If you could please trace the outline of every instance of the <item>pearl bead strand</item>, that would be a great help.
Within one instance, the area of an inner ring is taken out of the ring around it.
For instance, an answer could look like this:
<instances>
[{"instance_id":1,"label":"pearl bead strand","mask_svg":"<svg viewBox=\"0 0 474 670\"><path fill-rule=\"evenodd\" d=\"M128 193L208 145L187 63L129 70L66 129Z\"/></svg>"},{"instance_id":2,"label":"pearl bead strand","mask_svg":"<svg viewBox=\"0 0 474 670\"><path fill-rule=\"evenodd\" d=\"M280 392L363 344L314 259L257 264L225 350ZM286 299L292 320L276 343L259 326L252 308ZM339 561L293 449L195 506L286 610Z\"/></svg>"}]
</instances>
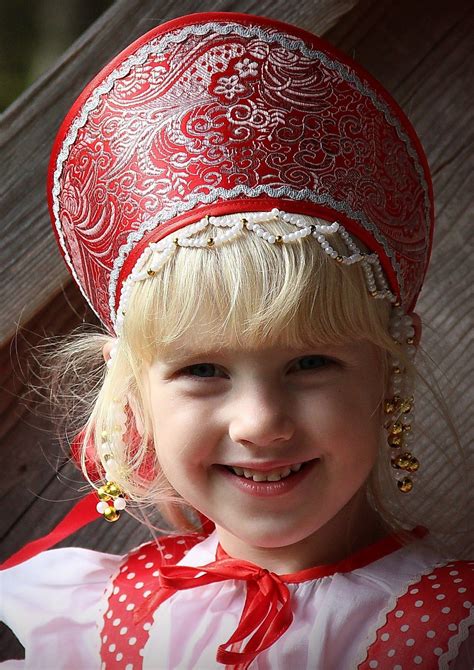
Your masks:
<instances>
[{"instance_id":1,"label":"pearl bead strand","mask_svg":"<svg viewBox=\"0 0 474 670\"><path fill-rule=\"evenodd\" d=\"M244 215L232 214L217 217L207 216L179 231L176 236L170 235L155 243L151 243L143 252L131 273L122 286L120 301L115 321L115 332L119 336L123 327L123 320L134 283L155 276L179 247L212 249L233 240L246 231L257 236L265 242L274 245L290 244L308 237L312 236L330 258L344 265L350 265L360 262L364 271L368 290L371 296L378 299L386 299L394 303L397 297L390 291L379 260L376 254L367 254L361 251L344 227L336 221L329 224L323 223L310 223L300 215L284 212L274 207L270 212L251 212ZM281 220L297 228L294 232L276 235L267 230L263 224L273 222ZM341 254L332 247L325 235L337 235L341 238L347 250L347 254ZM207 237L203 234L210 224L220 232Z\"/></svg>"}]
</instances>

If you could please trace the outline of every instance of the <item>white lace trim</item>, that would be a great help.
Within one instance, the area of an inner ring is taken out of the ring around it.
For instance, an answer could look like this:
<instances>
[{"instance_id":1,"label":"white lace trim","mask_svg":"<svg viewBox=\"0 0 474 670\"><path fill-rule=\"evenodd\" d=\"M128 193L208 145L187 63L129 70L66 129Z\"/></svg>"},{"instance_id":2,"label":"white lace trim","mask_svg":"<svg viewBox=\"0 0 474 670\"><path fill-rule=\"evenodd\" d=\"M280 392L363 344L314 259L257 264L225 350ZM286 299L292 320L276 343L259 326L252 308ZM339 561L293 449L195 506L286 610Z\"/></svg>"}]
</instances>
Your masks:
<instances>
[{"instance_id":1,"label":"white lace trim","mask_svg":"<svg viewBox=\"0 0 474 670\"><path fill-rule=\"evenodd\" d=\"M471 607L469 616L460 622L458 632L449 639L448 647L448 651L443 654L439 659L439 670L449 670L450 662L457 657L461 643L467 639L470 627L474 624L474 607Z\"/></svg>"},{"instance_id":2,"label":"white lace trim","mask_svg":"<svg viewBox=\"0 0 474 670\"><path fill-rule=\"evenodd\" d=\"M357 90L370 99L376 108L383 113L388 123L394 127L413 161L424 190L425 220L428 228L430 207L428 188L419 156L397 118L393 116L387 104L353 72L345 65L328 57L325 53L308 48L303 41L297 38L290 39L284 34L256 26L227 23L210 22L202 24L186 26L180 32L159 36L139 49L108 75L98 87L92 92L71 124L58 155L54 173L52 190L54 222L65 260L86 301L91 304L80 282L69 254L61 226L59 210L60 178L64 164L75 141L79 130L86 124L90 112L97 108L103 95L112 89L117 80L128 75L133 67L144 63L150 54L161 54L170 43L178 43L186 40L189 35L202 36L212 31L222 35L234 33L244 37L256 37L268 43L277 42L289 50L298 50L307 57L320 60L325 66L338 72L344 80L351 83ZM230 190L218 189L211 195L191 198L185 203L178 204L172 210L176 213L162 212L160 216L144 222L140 228L129 236L126 244L121 247L111 274L109 288L112 321L115 322L115 294L118 275L126 257L134 244L139 241L152 225L174 216L179 212L188 211L198 202L209 203L220 197L232 198L239 193L245 193L251 197L263 192L274 197L291 197L297 200L308 199L313 202L322 204L326 202L339 211L345 211L342 203L334 203L311 192L311 198L306 190L298 191L284 187L267 191L262 187L246 190L238 188ZM404 288L399 266L394 262L394 256L373 226L359 215L358 219L367 230L374 235L392 261L402 292ZM282 193L274 196L273 191Z\"/></svg>"},{"instance_id":3,"label":"white lace trim","mask_svg":"<svg viewBox=\"0 0 474 670\"><path fill-rule=\"evenodd\" d=\"M376 622L367 637L365 642L361 645L359 654L357 657L357 668L367 660L369 650L376 640L378 631L386 625L388 615L396 606L399 599L408 593L408 590L414 585L419 582L422 577L429 574L438 568L446 565L446 561L443 561L428 565L421 571L411 580L403 585L399 593L391 596L385 608L380 613Z\"/></svg>"}]
</instances>

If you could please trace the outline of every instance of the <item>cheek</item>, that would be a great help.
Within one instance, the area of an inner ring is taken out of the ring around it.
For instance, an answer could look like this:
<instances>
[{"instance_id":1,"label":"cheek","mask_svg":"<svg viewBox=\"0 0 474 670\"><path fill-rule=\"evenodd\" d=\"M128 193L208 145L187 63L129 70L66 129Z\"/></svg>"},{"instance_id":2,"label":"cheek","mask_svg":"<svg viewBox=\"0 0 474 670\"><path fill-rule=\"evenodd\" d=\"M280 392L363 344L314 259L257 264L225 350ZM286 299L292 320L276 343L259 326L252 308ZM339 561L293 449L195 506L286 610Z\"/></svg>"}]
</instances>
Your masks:
<instances>
[{"instance_id":1,"label":"cheek","mask_svg":"<svg viewBox=\"0 0 474 670\"><path fill-rule=\"evenodd\" d=\"M161 396L160 398L152 397L151 410L151 416L155 446L158 459L165 473L171 478L174 473L190 471L205 458L211 443L209 413L200 412L195 403L187 403L170 398Z\"/></svg>"}]
</instances>

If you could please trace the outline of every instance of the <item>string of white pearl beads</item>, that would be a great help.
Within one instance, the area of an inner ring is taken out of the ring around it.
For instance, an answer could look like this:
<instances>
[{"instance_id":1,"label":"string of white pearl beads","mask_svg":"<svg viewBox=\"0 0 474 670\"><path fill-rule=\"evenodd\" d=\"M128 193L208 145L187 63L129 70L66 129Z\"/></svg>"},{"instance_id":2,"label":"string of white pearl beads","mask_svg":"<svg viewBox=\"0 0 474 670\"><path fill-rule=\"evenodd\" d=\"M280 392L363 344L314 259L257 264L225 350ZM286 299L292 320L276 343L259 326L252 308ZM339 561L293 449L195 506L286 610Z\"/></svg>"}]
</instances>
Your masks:
<instances>
[{"instance_id":1,"label":"string of white pearl beads","mask_svg":"<svg viewBox=\"0 0 474 670\"><path fill-rule=\"evenodd\" d=\"M281 235L276 235L268 231L258 223L251 223L248 219L244 219L245 225L248 230L255 233L260 238L271 244L280 243L291 243L298 239L302 239L311 235L312 231L311 225L294 232Z\"/></svg>"},{"instance_id":2,"label":"string of white pearl beads","mask_svg":"<svg viewBox=\"0 0 474 670\"><path fill-rule=\"evenodd\" d=\"M107 432L103 432L101 438L100 455L105 471L105 484L99 487L97 491L99 501L96 507L99 514L102 514L107 521L112 522L118 520L120 513L126 506L126 501L123 496L123 492L116 482L118 471L118 466L114 457L113 450L123 450L123 444L122 437L126 429L127 417L125 409L120 401L114 401L111 420L113 424L109 440Z\"/></svg>"},{"instance_id":3,"label":"string of white pearl beads","mask_svg":"<svg viewBox=\"0 0 474 670\"><path fill-rule=\"evenodd\" d=\"M241 233L243 226L243 221L240 219L235 223L225 232L215 234L215 235L204 240L198 239L194 239L190 237L180 238L176 241L177 246L185 247L204 248L208 248L221 245L234 239Z\"/></svg>"}]
</instances>

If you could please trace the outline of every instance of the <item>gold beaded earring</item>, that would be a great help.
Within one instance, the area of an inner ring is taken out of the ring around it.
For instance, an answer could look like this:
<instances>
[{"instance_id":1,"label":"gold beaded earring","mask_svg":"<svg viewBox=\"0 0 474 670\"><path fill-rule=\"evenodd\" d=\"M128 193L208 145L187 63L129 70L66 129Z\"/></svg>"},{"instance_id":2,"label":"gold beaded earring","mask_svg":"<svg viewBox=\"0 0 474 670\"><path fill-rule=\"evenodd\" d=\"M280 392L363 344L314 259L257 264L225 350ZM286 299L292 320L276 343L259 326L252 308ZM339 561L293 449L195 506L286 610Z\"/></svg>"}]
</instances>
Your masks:
<instances>
[{"instance_id":1,"label":"gold beaded earring","mask_svg":"<svg viewBox=\"0 0 474 670\"><path fill-rule=\"evenodd\" d=\"M391 468L393 468L399 491L403 493L408 493L413 490L415 477L421 464L413 454L410 448L413 441L414 405L413 389L406 368L401 360L394 357L392 361L391 380L391 397L384 402L384 409L386 420L384 426L387 431L387 440L390 451ZM408 315L398 306L393 306L390 322L390 335L404 350L405 357L413 360L416 353L414 338L415 334L412 317Z\"/></svg>"},{"instance_id":2,"label":"gold beaded earring","mask_svg":"<svg viewBox=\"0 0 474 670\"><path fill-rule=\"evenodd\" d=\"M110 522L116 522L120 517L120 512L126 508L126 502L123 490L115 481L117 465L113 456L112 445L108 438L106 431L102 432L101 453L101 458L105 468L105 476L106 482L97 489L99 500L97 507L98 513L103 515L106 520ZM122 425L120 425L114 433L122 440Z\"/></svg>"}]
</instances>

